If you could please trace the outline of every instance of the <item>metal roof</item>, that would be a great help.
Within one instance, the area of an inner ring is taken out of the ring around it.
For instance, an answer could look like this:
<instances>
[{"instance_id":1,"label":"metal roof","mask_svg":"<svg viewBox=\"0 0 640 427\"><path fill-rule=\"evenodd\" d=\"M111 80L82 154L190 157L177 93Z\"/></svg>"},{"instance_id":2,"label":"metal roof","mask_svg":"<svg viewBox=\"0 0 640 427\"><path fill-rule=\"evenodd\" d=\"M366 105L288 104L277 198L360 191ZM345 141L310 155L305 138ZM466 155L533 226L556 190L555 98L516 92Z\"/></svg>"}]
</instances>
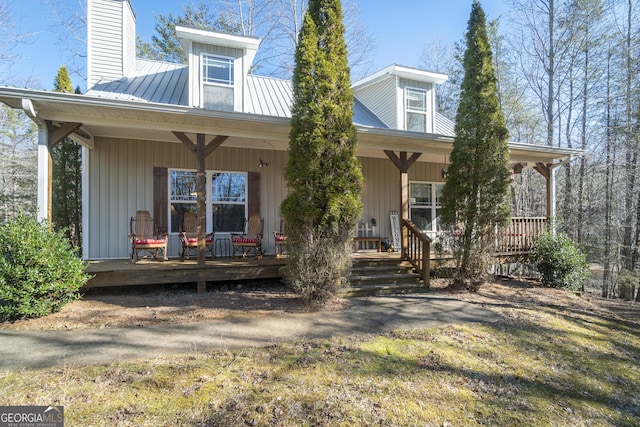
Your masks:
<instances>
[{"instance_id":1,"label":"metal roof","mask_svg":"<svg viewBox=\"0 0 640 427\"><path fill-rule=\"evenodd\" d=\"M124 99L99 98L92 96L14 88L0 87L0 101L13 108L21 109L31 106L33 116L41 120L49 120L55 123L70 122L83 123L82 129L94 137L101 136L158 141L178 142L173 132L202 133L209 135L224 135L232 137L224 145L248 148L253 144L262 147L266 138L279 150L287 150L291 121L287 118L245 113L216 111L193 107ZM441 161L443 157L450 154L453 140L450 136L403 131L394 129L358 126L358 154L367 157L385 157L383 150L403 151L423 154L420 161ZM510 161L534 164L538 162L553 163L584 154L582 150L513 143L509 143Z\"/></svg>"},{"instance_id":2,"label":"metal roof","mask_svg":"<svg viewBox=\"0 0 640 427\"><path fill-rule=\"evenodd\" d=\"M455 137L455 123L441 114L436 111L435 114L435 131L434 133L451 137Z\"/></svg>"},{"instance_id":3,"label":"metal roof","mask_svg":"<svg viewBox=\"0 0 640 427\"><path fill-rule=\"evenodd\" d=\"M188 66L180 64L175 64L164 62L137 59L136 72L131 76L113 81L99 82L87 91L86 95L104 98L123 100L145 101L164 104L179 105L188 105Z\"/></svg>"},{"instance_id":4,"label":"metal roof","mask_svg":"<svg viewBox=\"0 0 640 427\"><path fill-rule=\"evenodd\" d=\"M292 81L253 75L247 76L247 104L246 109L248 113L270 116L291 118L291 113L290 107L293 103L293 98L292 85ZM353 120L354 124L362 126L380 128L388 128L388 126L359 101L355 98L353 110Z\"/></svg>"}]
</instances>

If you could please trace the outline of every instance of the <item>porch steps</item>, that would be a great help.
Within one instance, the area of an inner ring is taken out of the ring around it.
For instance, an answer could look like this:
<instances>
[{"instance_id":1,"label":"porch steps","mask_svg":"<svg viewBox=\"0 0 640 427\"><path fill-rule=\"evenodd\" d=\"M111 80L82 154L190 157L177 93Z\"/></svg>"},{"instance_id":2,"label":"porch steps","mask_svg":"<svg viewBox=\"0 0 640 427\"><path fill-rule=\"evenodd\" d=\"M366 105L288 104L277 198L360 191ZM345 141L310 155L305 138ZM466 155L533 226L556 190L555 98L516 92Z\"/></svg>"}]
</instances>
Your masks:
<instances>
[{"instance_id":1,"label":"porch steps","mask_svg":"<svg viewBox=\"0 0 640 427\"><path fill-rule=\"evenodd\" d=\"M342 297L365 296L399 294L418 292L423 292L428 289L428 285L423 282L418 274L414 272L413 267L408 262L395 259L384 260L375 259L371 260L354 260L354 262L351 274L348 278L349 283L345 289L337 295Z\"/></svg>"}]
</instances>

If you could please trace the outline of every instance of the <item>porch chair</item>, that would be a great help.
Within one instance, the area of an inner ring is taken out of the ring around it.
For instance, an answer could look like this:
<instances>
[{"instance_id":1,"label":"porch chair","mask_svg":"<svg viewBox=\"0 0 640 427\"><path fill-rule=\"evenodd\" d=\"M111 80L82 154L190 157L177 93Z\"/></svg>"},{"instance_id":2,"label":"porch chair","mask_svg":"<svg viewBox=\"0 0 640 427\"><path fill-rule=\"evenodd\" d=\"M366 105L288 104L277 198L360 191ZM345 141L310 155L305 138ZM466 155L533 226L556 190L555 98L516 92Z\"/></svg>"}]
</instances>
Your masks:
<instances>
[{"instance_id":1,"label":"porch chair","mask_svg":"<svg viewBox=\"0 0 640 427\"><path fill-rule=\"evenodd\" d=\"M377 252L381 252L381 238L376 235L376 223L375 218L371 218L371 223L367 222L360 222L357 227L355 236L353 240L353 250L356 251L360 248L361 244L363 249L368 249L368 243L371 242L374 246Z\"/></svg>"},{"instance_id":2,"label":"porch chair","mask_svg":"<svg viewBox=\"0 0 640 427\"><path fill-rule=\"evenodd\" d=\"M182 247L180 254L180 260L184 262L185 256L188 261L190 258L191 251L196 251L197 254L198 243L196 214L192 212L184 212L183 217L183 223L182 230L179 234L179 237ZM205 257L207 252L213 257L215 257L214 244L214 232L205 234Z\"/></svg>"},{"instance_id":3,"label":"porch chair","mask_svg":"<svg viewBox=\"0 0 640 427\"><path fill-rule=\"evenodd\" d=\"M287 235L285 231L285 226L284 221L285 220L281 219L280 224L280 231L275 231L273 232L275 243L276 257L281 257L284 252L284 247L286 243L287 239Z\"/></svg>"},{"instance_id":4,"label":"porch chair","mask_svg":"<svg viewBox=\"0 0 640 427\"><path fill-rule=\"evenodd\" d=\"M259 258L263 256L262 247L263 230L264 220L257 214L251 214L248 220L246 218L244 222L245 233L231 233L231 241L233 249L233 256L236 256L240 252L244 258L251 250Z\"/></svg>"},{"instance_id":5,"label":"porch chair","mask_svg":"<svg viewBox=\"0 0 640 427\"><path fill-rule=\"evenodd\" d=\"M139 252L144 251L148 252L154 259L158 260L159 253L162 252L162 260L168 260L167 256L168 234L159 234L156 223L147 210L139 210L134 217L130 217L130 231L129 238L131 245L131 259L134 264L139 260Z\"/></svg>"}]
</instances>

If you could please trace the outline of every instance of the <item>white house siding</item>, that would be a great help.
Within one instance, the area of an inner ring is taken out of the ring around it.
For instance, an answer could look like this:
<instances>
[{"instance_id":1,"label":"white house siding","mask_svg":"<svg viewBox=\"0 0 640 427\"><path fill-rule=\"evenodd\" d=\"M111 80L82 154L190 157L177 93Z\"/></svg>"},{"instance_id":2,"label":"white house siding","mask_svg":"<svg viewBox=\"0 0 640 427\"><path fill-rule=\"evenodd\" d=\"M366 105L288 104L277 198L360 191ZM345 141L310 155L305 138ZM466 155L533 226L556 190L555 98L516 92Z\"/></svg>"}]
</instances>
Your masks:
<instances>
[{"instance_id":1,"label":"white house siding","mask_svg":"<svg viewBox=\"0 0 640 427\"><path fill-rule=\"evenodd\" d=\"M164 143L104 138L96 138L95 148L91 150L89 158L91 175L89 182L89 244L88 259L127 258L129 251L127 236L129 232L129 219L138 210L147 210L153 213L153 167L195 169L195 156L180 143ZM280 221L279 206L287 192L281 175L286 163L286 152L276 151L267 146L260 150L247 150L222 146L206 159L207 170L248 172L252 171L261 173L261 213L265 220L264 228L267 252L274 252L273 231L278 229ZM178 235L171 235L169 256L178 256ZM258 168L260 159L268 163L266 167Z\"/></svg>"},{"instance_id":2,"label":"white house siding","mask_svg":"<svg viewBox=\"0 0 640 427\"><path fill-rule=\"evenodd\" d=\"M105 138L96 138L95 148L90 152L89 209L89 240L88 259L127 258L129 253L128 235L130 218L138 210L147 210L153 214L153 167L195 169L195 156L180 143L166 143ZM282 175L287 161L287 153L269 148L249 150L222 146L206 159L206 170L249 172L259 172L261 176L261 214L264 218L265 250L269 253L274 253L273 231L279 230L281 216L279 208L288 191ZM363 191L363 220L368 221L375 217L377 224L377 233L382 237L390 237L389 211L398 210L400 201L399 171L388 159L360 158L365 179ZM410 179L417 181L441 181L442 165L415 162L410 172ZM177 256L179 249L178 236L171 234L169 256ZM258 167L261 158L268 166Z\"/></svg>"},{"instance_id":3,"label":"white house siding","mask_svg":"<svg viewBox=\"0 0 640 427\"><path fill-rule=\"evenodd\" d=\"M393 129L398 129L397 110L398 101L397 94L396 78L389 78L364 87L354 92L355 96L370 110L375 114L388 126Z\"/></svg>"},{"instance_id":4,"label":"white house siding","mask_svg":"<svg viewBox=\"0 0 640 427\"><path fill-rule=\"evenodd\" d=\"M390 237L391 229L389 211L400 211L400 172L390 160L374 158L360 158L362 166L364 179L363 192L363 221L371 222L371 218L375 218L377 223L376 233L381 237ZM441 172L444 164L425 163L417 161L409 171L409 181L442 182Z\"/></svg>"},{"instance_id":5,"label":"white house siding","mask_svg":"<svg viewBox=\"0 0 640 427\"><path fill-rule=\"evenodd\" d=\"M88 63L88 79L87 84L88 88L92 87L95 83L101 80L117 80L135 70L135 18L128 0L89 0L88 7L88 43L87 47Z\"/></svg>"}]
</instances>

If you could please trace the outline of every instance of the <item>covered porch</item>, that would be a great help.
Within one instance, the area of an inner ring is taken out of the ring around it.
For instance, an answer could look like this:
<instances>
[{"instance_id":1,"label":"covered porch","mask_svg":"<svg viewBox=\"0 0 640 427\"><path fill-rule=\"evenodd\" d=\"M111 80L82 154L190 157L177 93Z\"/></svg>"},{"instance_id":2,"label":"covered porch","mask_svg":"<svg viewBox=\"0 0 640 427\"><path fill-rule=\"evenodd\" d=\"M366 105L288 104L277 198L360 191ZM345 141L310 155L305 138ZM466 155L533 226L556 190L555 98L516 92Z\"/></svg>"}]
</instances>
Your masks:
<instances>
[{"instance_id":1,"label":"covered porch","mask_svg":"<svg viewBox=\"0 0 640 427\"><path fill-rule=\"evenodd\" d=\"M150 281L152 271L161 271L154 280L172 283L178 278L203 283L216 280L216 273L224 280L242 280L246 278L274 276L282 261L241 260L251 264L245 266L239 260L205 259L205 234L216 231L212 210L211 179L218 174L231 173L245 176L248 189L239 209L247 217L250 212L258 212L264 220L264 237L278 229L281 218L279 207L287 192L283 171L286 164L290 118L206 110L192 107L9 88L0 88L0 101L26 112L39 127L38 196L39 215L50 219L51 199L50 148L67 135L83 145L83 242L84 258L91 261L90 271L105 277L109 271L115 284L119 280L117 275L132 269L130 282ZM358 123L358 154L365 179L362 196L364 205L363 220L377 219L379 238L390 237L393 230L389 216L390 211L398 212L402 223L411 219L410 183L421 183L435 186L442 183L454 137L450 135L431 134L368 126L363 118ZM199 250L197 263L182 263L173 267L168 263L129 265L127 240L129 218L139 209L147 209L169 235L169 258L176 255L180 220L172 208L183 202L192 203L198 218ZM515 174L525 168L535 169L544 177L546 184L546 217L553 218L555 210L555 170L579 151L525 144L510 143L510 163ZM518 228L530 222L523 218L521 224L496 235L503 252L518 253L528 250L535 232ZM178 198L173 195L172 171L186 171L196 177L195 185ZM415 245L407 226L402 226L398 257L408 260ZM427 262L434 256L431 248L414 255ZM265 252L275 254L275 242L268 236ZM434 219L437 215L437 202L434 196L431 207ZM427 278L428 266L424 262L418 270ZM110 268L111 263L122 267Z\"/></svg>"}]
</instances>

